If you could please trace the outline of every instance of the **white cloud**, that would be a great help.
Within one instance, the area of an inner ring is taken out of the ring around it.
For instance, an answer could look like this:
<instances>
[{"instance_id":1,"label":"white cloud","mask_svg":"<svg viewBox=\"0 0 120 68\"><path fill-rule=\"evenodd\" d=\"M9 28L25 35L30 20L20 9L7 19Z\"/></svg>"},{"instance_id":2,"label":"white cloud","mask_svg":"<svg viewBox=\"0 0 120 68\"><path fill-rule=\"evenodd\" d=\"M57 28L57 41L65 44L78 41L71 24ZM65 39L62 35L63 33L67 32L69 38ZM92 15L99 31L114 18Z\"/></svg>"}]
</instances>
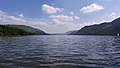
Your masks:
<instances>
[{"instance_id":1,"label":"white cloud","mask_svg":"<svg viewBox=\"0 0 120 68\"><path fill-rule=\"evenodd\" d=\"M0 11L0 16L5 15L5 11L4 13L1 9Z\"/></svg>"},{"instance_id":2,"label":"white cloud","mask_svg":"<svg viewBox=\"0 0 120 68\"><path fill-rule=\"evenodd\" d=\"M112 13L108 14L104 21L109 22L110 22L120 17L120 15L115 12L110 12Z\"/></svg>"},{"instance_id":3,"label":"white cloud","mask_svg":"<svg viewBox=\"0 0 120 68\"><path fill-rule=\"evenodd\" d=\"M53 31L60 30L56 32L63 31L61 32L65 31L64 32L71 30L76 30L80 29L80 26L81 28L84 24L79 23L78 19L79 21L79 17L78 16L74 16L60 15L52 15L48 17L50 18L52 23L53 23L52 26L56 29L52 29L55 30Z\"/></svg>"},{"instance_id":4,"label":"white cloud","mask_svg":"<svg viewBox=\"0 0 120 68\"><path fill-rule=\"evenodd\" d=\"M77 20L81 19L77 16L73 16L61 15L52 15L50 16L49 17L49 18L54 19L55 21L55 19L59 21L66 22L66 21L69 22L73 21L77 19Z\"/></svg>"},{"instance_id":5,"label":"white cloud","mask_svg":"<svg viewBox=\"0 0 120 68\"><path fill-rule=\"evenodd\" d=\"M51 15L50 18L59 20L60 21L73 21L74 20L73 16L61 15Z\"/></svg>"},{"instance_id":6,"label":"white cloud","mask_svg":"<svg viewBox=\"0 0 120 68\"><path fill-rule=\"evenodd\" d=\"M74 16L75 19L81 19L77 16Z\"/></svg>"},{"instance_id":7,"label":"white cloud","mask_svg":"<svg viewBox=\"0 0 120 68\"><path fill-rule=\"evenodd\" d=\"M105 16L101 19L103 20L100 20L100 23L106 22L110 22L120 17L120 15L119 14L115 12L110 12L112 13L109 13Z\"/></svg>"},{"instance_id":8,"label":"white cloud","mask_svg":"<svg viewBox=\"0 0 120 68\"><path fill-rule=\"evenodd\" d=\"M90 5L82 8L79 10L83 13L89 13L102 10L103 8L104 10L104 7L100 5L96 4L98 3L94 3Z\"/></svg>"},{"instance_id":9,"label":"white cloud","mask_svg":"<svg viewBox=\"0 0 120 68\"><path fill-rule=\"evenodd\" d=\"M22 18L24 18L24 15L22 14L17 15Z\"/></svg>"},{"instance_id":10,"label":"white cloud","mask_svg":"<svg viewBox=\"0 0 120 68\"><path fill-rule=\"evenodd\" d=\"M26 22L26 20L13 16L6 16L6 18L4 19L9 20L15 22Z\"/></svg>"},{"instance_id":11,"label":"white cloud","mask_svg":"<svg viewBox=\"0 0 120 68\"><path fill-rule=\"evenodd\" d=\"M54 14L58 12L61 12L65 9L61 8L58 8L45 4L42 5L42 10L47 13L50 14Z\"/></svg>"},{"instance_id":12,"label":"white cloud","mask_svg":"<svg viewBox=\"0 0 120 68\"><path fill-rule=\"evenodd\" d=\"M119 14L115 12L112 12L107 14L104 16L100 18L102 19L94 21L95 22L91 24L98 24L106 22L110 22L120 17L120 15Z\"/></svg>"},{"instance_id":13,"label":"white cloud","mask_svg":"<svg viewBox=\"0 0 120 68\"><path fill-rule=\"evenodd\" d=\"M76 23L76 18L78 18L74 16L60 15L52 15L48 18L51 20L45 19L37 19L25 18L24 16L24 18L13 16L11 16L0 10L0 24L9 24L24 25L31 26L42 30L49 33L61 33L71 30L75 30L80 29L80 26L81 28L84 24L79 23L78 20Z\"/></svg>"},{"instance_id":14,"label":"white cloud","mask_svg":"<svg viewBox=\"0 0 120 68\"><path fill-rule=\"evenodd\" d=\"M113 1L111 0L105 0L108 1Z\"/></svg>"},{"instance_id":15,"label":"white cloud","mask_svg":"<svg viewBox=\"0 0 120 68\"><path fill-rule=\"evenodd\" d=\"M114 18L118 15L114 12L113 12L109 15L111 18Z\"/></svg>"},{"instance_id":16,"label":"white cloud","mask_svg":"<svg viewBox=\"0 0 120 68\"><path fill-rule=\"evenodd\" d=\"M7 15L6 13L1 10L0 11L0 22L12 23L11 22L14 24L15 22L15 24L24 23L26 22L26 20L18 17L12 16Z\"/></svg>"},{"instance_id":17,"label":"white cloud","mask_svg":"<svg viewBox=\"0 0 120 68\"><path fill-rule=\"evenodd\" d=\"M71 15L74 15L74 12L70 12Z\"/></svg>"},{"instance_id":18,"label":"white cloud","mask_svg":"<svg viewBox=\"0 0 120 68\"><path fill-rule=\"evenodd\" d=\"M62 33L70 30L74 30L81 29L79 28L83 26L83 25L79 23L76 23L71 21L67 22L69 21L61 21L57 19L49 19L52 21L47 21L43 20L45 21L37 20L30 20L29 23L31 23L32 26L43 30L49 33Z\"/></svg>"}]
</instances>

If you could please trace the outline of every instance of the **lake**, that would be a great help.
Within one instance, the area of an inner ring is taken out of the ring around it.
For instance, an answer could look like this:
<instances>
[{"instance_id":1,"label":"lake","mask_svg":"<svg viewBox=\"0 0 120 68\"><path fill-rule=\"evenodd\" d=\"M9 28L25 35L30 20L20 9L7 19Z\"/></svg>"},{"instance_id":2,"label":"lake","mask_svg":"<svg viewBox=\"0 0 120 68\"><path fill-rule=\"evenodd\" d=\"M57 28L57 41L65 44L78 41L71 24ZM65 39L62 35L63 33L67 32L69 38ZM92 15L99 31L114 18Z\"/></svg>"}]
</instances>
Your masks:
<instances>
[{"instance_id":1,"label":"lake","mask_svg":"<svg viewBox=\"0 0 120 68\"><path fill-rule=\"evenodd\" d=\"M37 35L35 36L29 36L11 37L0 37L0 68L120 68L120 36L93 36L75 35L40 35L42 36Z\"/></svg>"}]
</instances>

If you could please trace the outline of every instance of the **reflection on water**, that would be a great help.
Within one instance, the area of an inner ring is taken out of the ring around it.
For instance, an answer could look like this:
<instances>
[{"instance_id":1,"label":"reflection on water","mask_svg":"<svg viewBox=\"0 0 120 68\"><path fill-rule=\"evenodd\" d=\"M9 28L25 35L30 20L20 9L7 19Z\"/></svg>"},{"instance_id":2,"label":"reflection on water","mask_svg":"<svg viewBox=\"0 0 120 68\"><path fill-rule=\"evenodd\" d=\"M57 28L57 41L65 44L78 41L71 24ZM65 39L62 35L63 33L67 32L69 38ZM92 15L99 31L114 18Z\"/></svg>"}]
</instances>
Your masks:
<instances>
[{"instance_id":1,"label":"reflection on water","mask_svg":"<svg viewBox=\"0 0 120 68\"><path fill-rule=\"evenodd\" d=\"M119 68L120 66L120 37L118 36L85 36L61 35L53 35L51 36L31 36L13 37L0 37L0 68L81 68L88 67L94 68L92 67L103 68L107 68L105 67L112 68Z\"/></svg>"}]
</instances>

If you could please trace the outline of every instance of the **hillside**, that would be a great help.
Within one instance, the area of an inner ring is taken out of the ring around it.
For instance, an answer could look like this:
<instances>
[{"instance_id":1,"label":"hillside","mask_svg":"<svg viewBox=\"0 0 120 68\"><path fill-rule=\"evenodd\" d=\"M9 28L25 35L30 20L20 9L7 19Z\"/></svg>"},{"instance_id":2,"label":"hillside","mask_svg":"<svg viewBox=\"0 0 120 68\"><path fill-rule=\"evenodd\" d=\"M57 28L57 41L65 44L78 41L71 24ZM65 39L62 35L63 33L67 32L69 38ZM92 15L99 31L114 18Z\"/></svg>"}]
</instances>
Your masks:
<instances>
[{"instance_id":1,"label":"hillside","mask_svg":"<svg viewBox=\"0 0 120 68\"><path fill-rule=\"evenodd\" d=\"M86 26L82 28L75 33L75 35L118 35L116 34L120 33L120 18L118 18L116 19L111 22L107 22L100 24L99 24L94 25Z\"/></svg>"},{"instance_id":2,"label":"hillside","mask_svg":"<svg viewBox=\"0 0 120 68\"><path fill-rule=\"evenodd\" d=\"M75 34L78 30L71 30L73 31L69 31L63 34L67 35L71 35Z\"/></svg>"},{"instance_id":3,"label":"hillside","mask_svg":"<svg viewBox=\"0 0 120 68\"><path fill-rule=\"evenodd\" d=\"M0 25L0 36L12 36L23 35L21 36L26 35L46 35L46 33L44 31L30 27L31 26L19 25Z\"/></svg>"}]
</instances>

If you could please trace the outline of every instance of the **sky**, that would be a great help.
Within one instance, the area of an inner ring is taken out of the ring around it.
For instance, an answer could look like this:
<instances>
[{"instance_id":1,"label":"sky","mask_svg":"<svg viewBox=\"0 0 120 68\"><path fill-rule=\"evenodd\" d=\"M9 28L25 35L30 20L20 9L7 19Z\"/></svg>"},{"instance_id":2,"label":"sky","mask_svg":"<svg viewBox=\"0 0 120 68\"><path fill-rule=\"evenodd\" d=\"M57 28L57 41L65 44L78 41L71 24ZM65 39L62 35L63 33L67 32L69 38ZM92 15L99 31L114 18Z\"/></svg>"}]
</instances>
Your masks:
<instances>
[{"instance_id":1,"label":"sky","mask_svg":"<svg viewBox=\"0 0 120 68\"><path fill-rule=\"evenodd\" d=\"M120 0L0 0L0 24L10 24L21 25L25 25L30 26L35 28L40 29L48 33L63 33L72 30L78 30L87 25L99 24L104 22L108 22L113 20L119 17L120 15L120 8L119 10L120 4Z\"/></svg>"}]
</instances>

